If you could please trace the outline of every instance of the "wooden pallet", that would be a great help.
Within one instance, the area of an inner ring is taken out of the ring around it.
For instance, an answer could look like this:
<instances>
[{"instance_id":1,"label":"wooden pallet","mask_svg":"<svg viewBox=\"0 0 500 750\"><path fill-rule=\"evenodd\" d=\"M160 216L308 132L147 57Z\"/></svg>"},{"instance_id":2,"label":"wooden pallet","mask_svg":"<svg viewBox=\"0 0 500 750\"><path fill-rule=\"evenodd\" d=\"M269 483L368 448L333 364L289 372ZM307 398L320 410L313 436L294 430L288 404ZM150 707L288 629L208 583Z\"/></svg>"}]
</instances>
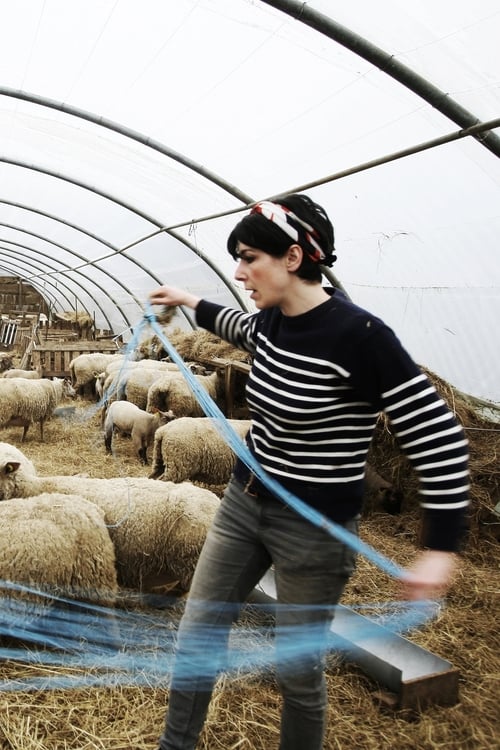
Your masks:
<instances>
[{"instance_id":1,"label":"wooden pallet","mask_svg":"<svg viewBox=\"0 0 500 750\"><path fill-rule=\"evenodd\" d=\"M83 340L69 342L51 341L44 341L39 344L34 344L30 354L31 358L31 366L36 369L45 377L70 377L69 365L72 359L84 353L99 352L112 354L119 352L116 343L112 340L99 340L93 341Z\"/></svg>"}]
</instances>

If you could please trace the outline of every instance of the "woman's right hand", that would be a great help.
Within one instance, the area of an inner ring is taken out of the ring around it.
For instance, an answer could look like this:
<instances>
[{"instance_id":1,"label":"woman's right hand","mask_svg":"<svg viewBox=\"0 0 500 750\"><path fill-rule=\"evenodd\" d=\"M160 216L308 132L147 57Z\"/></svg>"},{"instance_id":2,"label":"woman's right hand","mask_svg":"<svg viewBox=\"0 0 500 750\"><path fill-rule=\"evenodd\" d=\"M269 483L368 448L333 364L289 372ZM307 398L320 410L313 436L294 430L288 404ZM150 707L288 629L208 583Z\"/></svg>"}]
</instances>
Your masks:
<instances>
[{"instance_id":1,"label":"woman's right hand","mask_svg":"<svg viewBox=\"0 0 500 750\"><path fill-rule=\"evenodd\" d=\"M200 300L200 298L182 289L167 285L163 285L149 293L149 300L151 304L156 305L174 306L183 305L195 309Z\"/></svg>"}]
</instances>

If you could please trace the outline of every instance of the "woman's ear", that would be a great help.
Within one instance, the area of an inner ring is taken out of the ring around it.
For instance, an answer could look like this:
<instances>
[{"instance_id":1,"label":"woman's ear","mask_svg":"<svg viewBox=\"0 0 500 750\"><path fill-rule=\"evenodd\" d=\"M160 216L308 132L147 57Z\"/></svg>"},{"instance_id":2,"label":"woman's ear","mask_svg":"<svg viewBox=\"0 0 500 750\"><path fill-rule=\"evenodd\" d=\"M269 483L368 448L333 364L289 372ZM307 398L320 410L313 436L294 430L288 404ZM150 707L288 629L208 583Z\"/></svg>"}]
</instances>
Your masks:
<instances>
[{"instance_id":1,"label":"woman's ear","mask_svg":"<svg viewBox=\"0 0 500 750\"><path fill-rule=\"evenodd\" d=\"M287 269L291 272L297 271L300 266L302 262L303 256L303 250L299 244L293 244L288 247L287 253Z\"/></svg>"}]
</instances>

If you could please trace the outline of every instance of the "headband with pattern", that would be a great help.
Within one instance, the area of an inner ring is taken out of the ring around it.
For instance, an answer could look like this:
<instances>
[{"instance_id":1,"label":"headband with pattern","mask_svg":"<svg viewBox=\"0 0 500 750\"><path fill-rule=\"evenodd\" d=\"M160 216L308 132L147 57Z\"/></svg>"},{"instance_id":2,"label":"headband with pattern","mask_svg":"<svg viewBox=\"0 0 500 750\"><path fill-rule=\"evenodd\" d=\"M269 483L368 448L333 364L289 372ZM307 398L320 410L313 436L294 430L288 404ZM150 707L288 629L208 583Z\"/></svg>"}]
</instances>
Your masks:
<instances>
[{"instance_id":1,"label":"headband with pattern","mask_svg":"<svg viewBox=\"0 0 500 750\"><path fill-rule=\"evenodd\" d=\"M305 222L289 209L285 206L269 201L262 201L252 208L250 213L259 213L282 229L291 239L300 244L299 232L290 222L290 220L301 226L303 233L312 250L307 249L308 254L313 261L320 263L326 259L326 255L314 237L314 235L318 236L316 230L309 224Z\"/></svg>"}]
</instances>

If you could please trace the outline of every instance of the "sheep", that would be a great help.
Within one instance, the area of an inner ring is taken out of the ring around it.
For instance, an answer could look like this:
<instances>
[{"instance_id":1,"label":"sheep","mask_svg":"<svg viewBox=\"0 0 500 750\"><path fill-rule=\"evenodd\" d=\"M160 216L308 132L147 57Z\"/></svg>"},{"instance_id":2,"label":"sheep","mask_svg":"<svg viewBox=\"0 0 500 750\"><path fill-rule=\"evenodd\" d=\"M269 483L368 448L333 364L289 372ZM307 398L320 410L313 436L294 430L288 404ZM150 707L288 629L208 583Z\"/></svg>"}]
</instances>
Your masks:
<instances>
[{"instance_id":1,"label":"sheep","mask_svg":"<svg viewBox=\"0 0 500 750\"><path fill-rule=\"evenodd\" d=\"M171 412L163 412L149 413L141 409L134 404L126 401L115 401L108 405L104 422L104 432L105 448L108 453L112 453L112 439L114 430L124 435L130 435L141 464L148 464L147 449L152 444L156 429L174 417Z\"/></svg>"},{"instance_id":2,"label":"sheep","mask_svg":"<svg viewBox=\"0 0 500 750\"><path fill-rule=\"evenodd\" d=\"M61 402L64 397L73 397L77 394L67 379L58 378L33 380L22 378L12 378L8 379L0 379L0 427L13 426L23 426L24 431L20 442L24 442L28 429L32 422L40 422L40 441L44 441L44 423L51 415L57 405Z\"/></svg>"},{"instance_id":3,"label":"sheep","mask_svg":"<svg viewBox=\"0 0 500 750\"><path fill-rule=\"evenodd\" d=\"M151 360L142 360L138 361L129 361L118 363L110 363L102 373L96 374L95 385L96 395L103 406L102 419L103 428L106 414L105 410L108 404L116 400L129 400L141 409L145 408L147 400L147 391L151 382L162 374L171 370L179 371L177 365ZM127 397L127 386L129 377L134 374L130 388L130 398Z\"/></svg>"},{"instance_id":4,"label":"sheep","mask_svg":"<svg viewBox=\"0 0 500 750\"><path fill-rule=\"evenodd\" d=\"M49 601L43 594L92 602L105 606L113 606L116 602L118 583L114 547L104 521L104 512L95 504L90 502L78 494L43 493L29 498L7 500L0 503L0 580L9 582L9 588L13 596L45 604ZM27 587L41 592L39 596L30 594ZM22 584L18 591L11 584ZM5 600L1 604L5 611Z\"/></svg>"},{"instance_id":5,"label":"sheep","mask_svg":"<svg viewBox=\"0 0 500 750\"><path fill-rule=\"evenodd\" d=\"M153 373L166 375L171 372L180 374L178 365L171 362L144 359L137 361L129 361L118 365L114 363L109 364L102 373L96 373L96 392L100 399L107 402L117 399L127 399L144 410L147 402L147 391L153 380ZM205 368L197 363L186 363L192 372L204 372ZM131 377L130 387L127 383Z\"/></svg>"},{"instance_id":6,"label":"sheep","mask_svg":"<svg viewBox=\"0 0 500 750\"><path fill-rule=\"evenodd\" d=\"M34 464L15 446L8 443L0 443L0 501L16 496L16 489L20 478L29 477L36 477L37 473Z\"/></svg>"},{"instance_id":7,"label":"sheep","mask_svg":"<svg viewBox=\"0 0 500 750\"><path fill-rule=\"evenodd\" d=\"M177 482L188 481L214 485L227 484L235 463L235 453L220 435L210 419L183 417L175 420L159 428L155 434L153 449L152 468L149 478ZM237 434L243 439L250 428L250 420L233 420L227 420Z\"/></svg>"},{"instance_id":8,"label":"sheep","mask_svg":"<svg viewBox=\"0 0 500 750\"><path fill-rule=\"evenodd\" d=\"M135 368L118 383L116 397L117 399L126 400L147 411L152 411L146 408L148 401L148 397L150 386L160 379L182 378L180 371L171 371L167 372L153 368L147 369ZM168 409L160 409L158 410L168 411Z\"/></svg>"},{"instance_id":9,"label":"sheep","mask_svg":"<svg viewBox=\"0 0 500 750\"><path fill-rule=\"evenodd\" d=\"M114 361L123 361L123 354L117 353L108 354L100 352L93 352L81 354L73 358L69 364L72 385L78 392L82 393L86 386L90 385L95 389L95 374L103 371L108 363Z\"/></svg>"},{"instance_id":10,"label":"sheep","mask_svg":"<svg viewBox=\"0 0 500 750\"><path fill-rule=\"evenodd\" d=\"M189 483L160 482L144 477L125 477L109 479L74 476L53 476L39 477L34 466L23 454L8 443L0 443L0 499L23 498L46 493L78 494L103 509L105 522L114 545L119 586L145 592L158 591L161 586L176 584L181 593L188 591L195 566L209 527L219 504L219 498L212 492Z\"/></svg>"},{"instance_id":11,"label":"sheep","mask_svg":"<svg viewBox=\"0 0 500 750\"><path fill-rule=\"evenodd\" d=\"M204 412L190 386L184 378L175 378L169 377L158 380L149 387L146 406L146 411L151 412L155 409L172 411L176 418L187 416L196 417L204 417ZM200 384L208 393L215 402L220 404L223 391L223 377L215 370L209 375L199 375L195 376Z\"/></svg>"},{"instance_id":12,"label":"sheep","mask_svg":"<svg viewBox=\"0 0 500 750\"><path fill-rule=\"evenodd\" d=\"M16 368L12 368L3 372L0 377L7 378L11 378L20 377L30 379L40 379L43 375L37 370L25 370Z\"/></svg>"}]
</instances>

